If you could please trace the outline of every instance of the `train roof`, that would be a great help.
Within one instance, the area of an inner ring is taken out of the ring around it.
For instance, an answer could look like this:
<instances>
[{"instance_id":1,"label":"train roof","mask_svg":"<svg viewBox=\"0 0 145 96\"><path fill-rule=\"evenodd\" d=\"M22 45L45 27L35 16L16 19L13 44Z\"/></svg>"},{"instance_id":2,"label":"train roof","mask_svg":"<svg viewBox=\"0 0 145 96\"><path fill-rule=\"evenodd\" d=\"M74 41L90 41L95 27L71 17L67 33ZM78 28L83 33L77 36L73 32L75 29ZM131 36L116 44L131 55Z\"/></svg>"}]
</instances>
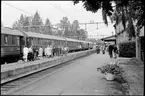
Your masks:
<instances>
[{"instance_id":1,"label":"train roof","mask_svg":"<svg viewBox=\"0 0 145 96\"><path fill-rule=\"evenodd\" d=\"M68 41L76 42L80 42L80 40L73 39L69 38L64 38Z\"/></svg>"},{"instance_id":2,"label":"train roof","mask_svg":"<svg viewBox=\"0 0 145 96\"><path fill-rule=\"evenodd\" d=\"M66 38L67 41L77 42L84 43L92 43L92 42L80 40L73 39L69 38Z\"/></svg>"},{"instance_id":3,"label":"train roof","mask_svg":"<svg viewBox=\"0 0 145 96\"><path fill-rule=\"evenodd\" d=\"M42 38L48 39L59 40L65 40L74 42L87 43L92 43L92 42L80 40L73 39L69 38L65 38L57 36L50 35L33 32L29 32L31 31L27 32L22 31L11 29L12 28L2 27L1 29L1 33L4 34L16 35L21 36L31 37Z\"/></svg>"},{"instance_id":4,"label":"train roof","mask_svg":"<svg viewBox=\"0 0 145 96\"><path fill-rule=\"evenodd\" d=\"M12 29L11 28L3 27L1 29L1 34L6 34L13 35L24 36L24 35L21 31Z\"/></svg>"},{"instance_id":5,"label":"train roof","mask_svg":"<svg viewBox=\"0 0 145 96\"><path fill-rule=\"evenodd\" d=\"M32 37L41 38L50 39L61 40L65 40L65 39L61 37L55 36L44 34L32 32L24 32L26 33L28 37Z\"/></svg>"}]
</instances>

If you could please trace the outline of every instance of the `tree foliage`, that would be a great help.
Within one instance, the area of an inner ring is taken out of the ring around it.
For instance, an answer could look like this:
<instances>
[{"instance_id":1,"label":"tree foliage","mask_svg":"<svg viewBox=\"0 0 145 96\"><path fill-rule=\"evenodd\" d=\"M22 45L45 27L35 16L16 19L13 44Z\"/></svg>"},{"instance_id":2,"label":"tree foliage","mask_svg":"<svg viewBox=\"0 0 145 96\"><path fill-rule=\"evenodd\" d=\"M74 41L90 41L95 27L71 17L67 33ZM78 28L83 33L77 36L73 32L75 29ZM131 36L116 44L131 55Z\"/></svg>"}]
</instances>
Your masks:
<instances>
[{"instance_id":1,"label":"tree foliage","mask_svg":"<svg viewBox=\"0 0 145 96\"><path fill-rule=\"evenodd\" d=\"M37 11L36 12L32 20L32 29L33 27L32 31L36 32L40 32L40 26L43 25L42 19L41 18Z\"/></svg>"},{"instance_id":2,"label":"tree foliage","mask_svg":"<svg viewBox=\"0 0 145 96\"><path fill-rule=\"evenodd\" d=\"M78 36L78 39L81 40L86 40L87 38L87 31L83 30L85 29L80 29L79 31L78 29L76 36Z\"/></svg>"},{"instance_id":3,"label":"tree foliage","mask_svg":"<svg viewBox=\"0 0 145 96\"><path fill-rule=\"evenodd\" d=\"M77 31L78 31L80 27L79 28L79 24L78 20L74 20L72 23L71 31L73 34L71 35L75 36L72 38L77 39L77 34L78 36Z\"/></svg>"},{"instance_id":4,"label":"tree foliage","mask_svg":"<svg viewBox=\"0 0 145 96\"><path fill-rule=\"evenodd\" d=\"M52 27L50 20L47 18L45 22L46 23L43 23L41 18L39 14L38 13L37 11L33 16L27 17L29 16L23 16L25 15L21 14L20 19L14 22L13 25L13 29L22 30L28 32L28 31L37 32L45 34L60 36L63 36L69 38L77 39L82 40L86 40L87 36L87 32L85 30L81 29L80 29L78 20L74 20L71 24L67 17L63 17L61 21L60 19L60 23L58 23L56 27L59 27L57 28Z\"/></svg>"},{"instance_id":5,"label":"tree foliage","mask_svg":"<svg viewBox=\"0 0 145 96\"><path fill-rule=\"evenodd\" d=\"M138 30L139 33L139 31L144 25L144 1L142 0L115 0L117 1L113 0L82 0L83 4L83 7L88 11L90 11L94 13L98 11L98 9L102 9L102 16L105 24L109 24L107 22L107 16L112 16L113 8L112 4L113 2L117 5L116 6L115 5L116 9L114 14L116 23L117 25L121 19L122 21L122 25L123 23L124 28L126 28L126 20L130 21L129 22L128 33L129 31L130 36L134 36L134 33L135 31L133 27L133 23L132 19L137 21L136 25ZM73 0L74 5L79 3L81 1L77 0Z\"/></svg>"},{"instance_id":6,"label":"tree foliage","mask_svg":"<svg viewBox=\"0 0 145 96\"><path fill-rule=\"evenodd\" d=\"M91 12L95 13L100 9L102 9L102 13L103 19L105 24L108 25L107 18L107 16L111 16L113 11L112 5L110 4L112 4L111 0L103 0L105 1L101 0L82 0L83 4L83 6L87 11L91 11ZM79 3L81 1L77 0L73 0L74 4L74 5Z\"/></svg>"},{"instance_id":7,"label":"tree foliage","mask_svg":"<svg viewBox=\"0 0 145 96\"><path fill-rule=\"evenodd\" d=\"M87 32L85 30L81 29L80 29L78 20L74 20L72 23L72 25L70 22L67 17L63 17L62 20L61 19L59 24L57 24L58 26L61 30L58 31L58 35L61 36L62 36L74 39L85 40L87 37Z\"/></svg>"},{"instance_id":8,"label":"tree foliage","mask_svg":"<svg viewBox=\"0 0 145 96\"><path fill-rule=\"evenodd\" d=\"M52 27L51 29L51 23L49 19L47 17L45 24L45 25L44 29L45 27L44 32L46 34L52 35L52 29L51 31Z\"/></svg>"}]
</instances>

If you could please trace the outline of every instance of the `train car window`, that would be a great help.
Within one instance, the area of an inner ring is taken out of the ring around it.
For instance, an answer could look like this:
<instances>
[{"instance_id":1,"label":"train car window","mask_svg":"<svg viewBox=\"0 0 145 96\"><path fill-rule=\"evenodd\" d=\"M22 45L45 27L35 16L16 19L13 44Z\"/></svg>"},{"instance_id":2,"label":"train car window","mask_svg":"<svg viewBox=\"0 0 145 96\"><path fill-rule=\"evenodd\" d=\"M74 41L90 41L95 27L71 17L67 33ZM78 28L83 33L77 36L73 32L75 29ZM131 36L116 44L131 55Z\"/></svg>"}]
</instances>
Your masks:
<instances>
[{"instance_id":1,"label":"train car window","mask_svg":"<svg viewBox=\"0 0 145 96\"><path fill-rule=\"evenodd\" d=\"M12 36L12 44L15 44L15 36Z\"/></svg>"},{"instance_id":2,"label":"train car window","mask_svg":"<svg viewBox=\"0 0 145 96\"><path fill-rule=\"evenodd\" d=\"M41 43L39 44L43 45L43 39L41 39Z\"/></svg>"},{"instance_id":3,"label":"train car window","mask_svg":"<svg viewBox=\"0 0 145 96\"><path fill-rule=\"evenodd\" d=\"M46 45L47 40L45 38L45 42L44 45Z\"/></svg>"},{"instance_id":4,"label":"train car window","mask_svg":"<svg viewBox=\"0 0 145 96\"><path fill-rule=\"evenodd\" d=\"M40 39L38 37L38 46L40 43Z\"/></svg>"},{"instance_id":5,"label":"train car window","mask_svg":"<svg viewBox=\"0 0 145 96\"><path fill-rule=\"evenodd\" d=\"M43 39L41 39L41 45L43 45Z\"/></svg>"},{"instance_id":6,"label":"train car window","mask_svg":"<svg viewBox=\"0 0 145 96\"><path fill-rule=\"evenodd\" d=\"M38 38L36 38L36 45L38 45Z\"/></svg>"},{"instance_id":7,"label":"train car window","mask_svg":"<svg viewBox=\"0 0 145 96\"><path fill-rule=\"evenodd\" d=\"M4 43L4 36L5 35L1 34L1 45L5 44Z\"/></svg>"},{"instance_id":8,"label":"train car window","mask_svg":"<svg viewBox=\"0 0 145 96\"><path fill-rule=\"evenodd\" d=\"M43 45L43 40L42 38L40 44Z\"/></svg>"},{"instance_id":9,"label":"train car window","mask_svg":"<svg viewBox=\"0 0 145 96\"><path fill-rule=\"evenodd\" d=\"M5 35L4 38L4 44L8 44L8 35Z\"/></svg>"},{"instance_id":10,"label":"train car window","mask_svg":"<svg viewBox=\"0 0 145 96\"><path fill-rule=\"evenodd\" d=\"M33 44L36 45L36 41L34 37L33 40Z\"/></svg>"},{"instance_id":11,"label":"train car window","mask_svg":"<svg viewBox=\"0 0 145 96\"><path fill-rule=\"evenodd\" d=\"M32 37L31 39L31 43L33 46L34 41Z\"/></svg>"},{"instance_id":12,"label":"train car window","mask_svg":"<svg viewBox=\"0 0 145 96\"><path fill-rule=\"evenodd\" d=\"M17 37L17 45L19 45L19 40L20 42L18 35Z\"/></svg>"}]
</instances>

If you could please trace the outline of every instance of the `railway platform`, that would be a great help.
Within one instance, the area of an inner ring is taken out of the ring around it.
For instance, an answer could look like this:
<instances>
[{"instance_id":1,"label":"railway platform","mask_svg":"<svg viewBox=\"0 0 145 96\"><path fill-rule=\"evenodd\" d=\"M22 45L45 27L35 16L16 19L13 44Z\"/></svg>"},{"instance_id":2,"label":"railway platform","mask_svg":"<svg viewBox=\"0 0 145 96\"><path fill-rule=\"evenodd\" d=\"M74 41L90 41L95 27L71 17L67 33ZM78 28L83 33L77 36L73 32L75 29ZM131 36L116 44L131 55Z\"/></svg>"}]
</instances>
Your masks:
<instances>
[{"instance_id":1,"label":"railway platform","mask_svg":"<svg viewBox=\"0 0 145 96\"><path fill-rule=\"evenodd\" d=\"M94 49L90 49L90 50L83 51L72 53L66 54L68 55L54 57L52 58L41 58L40 60L25 62L20 62L16 63L8 64L1 65L1 84L8 82L12 80L14 80L18 78L20 78L27 75L32 74L36 72L41 71L47 68L55 66L59 64L64 63L70 61L74 59L76 59L83 56L88 55L94 52L95 51Z\"/></svg>"}]
</instances>

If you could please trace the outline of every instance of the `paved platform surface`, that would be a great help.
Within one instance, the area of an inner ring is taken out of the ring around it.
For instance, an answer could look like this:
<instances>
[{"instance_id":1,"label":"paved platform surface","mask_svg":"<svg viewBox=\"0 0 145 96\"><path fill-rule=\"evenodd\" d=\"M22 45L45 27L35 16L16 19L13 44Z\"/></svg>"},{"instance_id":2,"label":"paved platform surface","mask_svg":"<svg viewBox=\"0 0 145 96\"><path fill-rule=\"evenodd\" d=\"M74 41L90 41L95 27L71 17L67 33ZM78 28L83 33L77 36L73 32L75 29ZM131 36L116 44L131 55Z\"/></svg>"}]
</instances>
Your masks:
<instances>
[{"instance_id":1,"label":"paved platform surface","mask_svg":"<svg viewBox=\"0 0 145 96\"><path fill-rule=\"evenodd\" d=\"M37 59L39 60L25 62L22 61L14 63L9 64L5 64L1 65L1 72L8 71L6 70L11 70L22 67L36 64L41 62L50 60L50 61L61 57L65 57L63 56L56 56L52 58L45 58L47 57L41 58ZM77 53L70 53L68 54L67 55L67 56L72 55Z\"/></svg>"},{"instance_id":2,"label":"paved platform surface","mask_svg":"<svg viewBox=\"0 0 145 96\"><path fill-rule=\"evenodd\" d=\"M119 89L121 89L121 85L114 81L107 81L100 72L97 71L97 68L105 64L110 62L110 59L108 54L107 53L103 55L104 54L97 54L95 53L93 54L80 59L73 61L67 66L66 66L58 71L56 73L42 79L38 82L30 86L24 88L18 91L13 93L13 95L124 95L124 93Z\"/></svg>"},{"instance_id":3,"label":"paved platform surface","mask_svg":"<svg viewBox=\"0 0 145 96\"><path fill-rule=\"evenodd\" d=\"M62 63L70 61L74 59L78 59L77 58L91 54L91 53L95 51L93 50L85 50L87 51L82 51L66 54L64 56L60 56L52 58L42 58L39 60L27 62L23 62L23 61L21 62L9 64L1 65L1 83L9 82L9 81L25 76L39 71L49 68L53 66L55 66Z\"/></svg>"},{"instance_id":4,"label":"paved platform surface","mask_svg":"<svg viewBox=\"0 0 145 96\"><path fill-rule=\"evenodd\" d=\"M50 60L50 61L57 58L60 58L60 55L59 57L47 58L41 58L38 60L25 62L22 61L14 63L1 65L1 72L7 71L8 70L12 70L18 68L22 68L26 66L34 65L43 61L47 61Z\"/></svg>"},{"instance_id":5,"label":"paved platform surface","mask_svg":"<svg viewBox=\"0 0 145 96\"><path fill-rule=\"evenodd\" d=\"M128 88L127 88L130 96L131 95L141 95L143 96L144 94L144 64L143 62L138 60L134 58L131 58L125 59L122 58L119 60L124 62L120 62L120 63L119 65L123 68L124 72L123 76L126 80L128 84Z\"/></svg>"}]
</instances>

